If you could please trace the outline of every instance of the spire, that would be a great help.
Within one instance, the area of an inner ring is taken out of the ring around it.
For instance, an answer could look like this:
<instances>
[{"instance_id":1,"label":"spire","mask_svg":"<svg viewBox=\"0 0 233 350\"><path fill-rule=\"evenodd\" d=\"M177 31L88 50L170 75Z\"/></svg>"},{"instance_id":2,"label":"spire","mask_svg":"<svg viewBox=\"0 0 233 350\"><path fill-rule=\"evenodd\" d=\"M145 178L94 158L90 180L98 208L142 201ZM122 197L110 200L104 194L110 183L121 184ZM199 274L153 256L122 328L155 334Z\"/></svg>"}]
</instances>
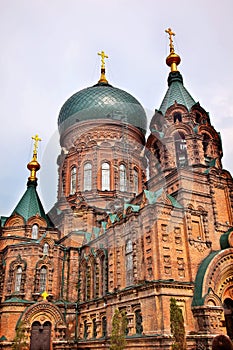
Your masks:
<instances>
[{"instance_id":1,"label":"spire","mask_svg":"<svg viewBox=\"0 0 233 350\"><path fill-rule=\"evenodd\" d=\"M38 142L41 141L41 138L38 137L38 134L34 135L36 136L32 136L33 141L34 139L33 157L31 161L31 162L28 163L27 167L30 171L31 173L29 178L27 179L30 181L36 182L37 178L36 177L36 172L40 169L40 165L37 160L37 156Z\"/></svg>"},{"instance_id":2,"label":"spire","mask_svg":"<svg viewBox=\"0 0 233 350\"><path fill-rule=\"evenodd\" d=\"M34 141L33 156L31 162L27 166L31 173L27 183L27 188L25 192L13 211L11 215L17 214L23 217L26 223L30 217L38 215L46 220L49 227L53 227L53 224L50 219L48 215L46 215L38 194L36 190L37 183L36 172L40 169L40 165L37 160L37 154L38 142L41 141L37 134L31 137Z\"/></svg>"},{"instance_id":3,"label":"spire","mask_svg":"<svg viewBox=\"0 0 233 350\"><path fill-rule=\"evenodd\" d=\"M97 55L101 56L101 76L98 82L99 83L109 84L108 83L108 82L105 75L105 58L109 58L108 57L105 53L106 52L102 51L97 53L99 54Z\"/></svg>"},{"instance_id":4,"label":"spire","mask_svg":"<svg viewBox=\"0 0 233 350\"><path fill-rule=\"evenodd\" d=\"M174 34L176 33L172 32L171 28L169 28L164 32L168 33L169 37L170 45L169 43L170 49L170 53L168 57L166 59L166 64L171 67L171 72L175 72L178 71L177 68L181 61L180 56L175 53L173 41L172 37L176 35Z\"/></svg>"},{"instance_id":5,"label":"spire","mask_svg":"<svg viewBox=\"0 0 233 350\"><path fill-rule=\"evenodd\" d=\"M186 89L183 84L183 79L181 73L177 69L177 67L181 61L180 56L175 53L173 41L173 37L176 34L169 28L164 32L168 33L169 37L170 45L169 43L170 49L170 53L166 60L167 65L171 67L171 70L168 77L168 89L162 102L159 110L165 116L167 109L175 103L185 106L189 111L194 104L196 103L190 94Z\"/></svg>"}]
</instances>

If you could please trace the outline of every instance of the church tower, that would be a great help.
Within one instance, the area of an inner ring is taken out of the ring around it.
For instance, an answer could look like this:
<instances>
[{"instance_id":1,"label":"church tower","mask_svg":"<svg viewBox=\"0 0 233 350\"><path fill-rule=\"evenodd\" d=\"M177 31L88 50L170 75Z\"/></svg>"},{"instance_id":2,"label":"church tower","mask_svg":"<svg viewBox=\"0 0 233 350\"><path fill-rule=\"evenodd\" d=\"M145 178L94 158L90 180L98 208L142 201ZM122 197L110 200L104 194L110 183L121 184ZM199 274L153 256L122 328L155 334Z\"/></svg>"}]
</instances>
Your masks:
<instances>
[{"instance_id":1,"label":"church tower","mask_svg":"<svg viewBox=\"0 0 233 350\"><path fill-rule=\"evenodd\" d=\"M38 134L33 138L35 142L32 161L27 165L30 172L26 191L8 218L1 216L0 241L0 347L10 350L21 333L25 342L25 350L98 349L109 350L113 328L113 316L119 312L127 319L125 333L127 349L170 349L174 343L170 313L171 304L175 302L184 321L186 350L202 349L210 350L213 337L220 333L226 333L233 339L233 267L233 181L229 172L223 169L221 161L223 155L220 135L211 123L209 115L199 103L195 101L183 83L183 78L178 69L181 59L175 51L173 40L174 33L168 28L170 52L165 61L169 67L168 88L160 106L155 112L150 123L150 134L146 140L147 122L145 111L139 102L127 92L113 86L107 81L105 69L106 54L101 51L101 74L97 84L77 92L66 101L60 110L58 121L60 136L61 153L58 157L58 201L47 215L36 191L37 183L36 173L40 168L37 158Z\"/></svg>"}]
</instances>

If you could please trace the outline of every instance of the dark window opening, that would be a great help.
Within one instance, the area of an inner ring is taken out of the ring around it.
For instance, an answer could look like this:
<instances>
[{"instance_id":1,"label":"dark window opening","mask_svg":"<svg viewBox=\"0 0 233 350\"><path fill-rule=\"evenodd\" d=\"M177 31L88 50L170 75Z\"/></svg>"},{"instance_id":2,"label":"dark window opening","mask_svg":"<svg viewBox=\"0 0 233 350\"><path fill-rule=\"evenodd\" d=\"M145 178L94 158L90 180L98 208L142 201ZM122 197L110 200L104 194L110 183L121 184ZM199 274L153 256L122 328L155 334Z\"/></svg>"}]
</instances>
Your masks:
<instances>
[{"instance_id":1,"label":"dark window opening","mask_svg":"<svg viewBox=\"0 0 233 350\"><path fill-rule=\"evenodd\" d=\"M187 153L187 148L185 136L183 133L177 133L174 138L175 140L175 146L176 154L177 166L180 167L185 166L188 164Z\"/></svg>"},{"instance_id":2,"label":"dark window opening","mask_svg":"<svg viewBox=\"0 0 233 350\"><path fill-rule=\"evenodd\" d=\"M174 123L176 123L176 121L182 122L182 116L180 112L175 112L173 116Z\"/></svg>"}]
</instances>

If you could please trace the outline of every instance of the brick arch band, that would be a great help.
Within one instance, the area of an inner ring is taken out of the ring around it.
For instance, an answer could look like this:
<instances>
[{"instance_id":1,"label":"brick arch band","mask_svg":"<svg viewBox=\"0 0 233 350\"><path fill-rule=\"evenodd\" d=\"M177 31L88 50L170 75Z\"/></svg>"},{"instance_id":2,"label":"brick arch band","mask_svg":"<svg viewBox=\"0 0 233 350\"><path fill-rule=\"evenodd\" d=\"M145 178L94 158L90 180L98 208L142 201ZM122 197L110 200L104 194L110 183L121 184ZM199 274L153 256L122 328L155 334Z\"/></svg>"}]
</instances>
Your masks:
<instances>
[{"instance_id":1,"label":"brick arch band","mask_svg":"<svg viewBox=\"0 0 233 350\"><path fill-rule=\"evenodd\" d=\"M52 329L56 331L57 330L63 333L63 332L66 328L66 325L62 315L58 307L47 301L43 301L29 307L22 316L21 321L28 330L29 327L30 329L33 322L38 321L42 324L43 324L47 321L49 321L52 325ZM59 336L58 334L58 338L62 338Z\"/></svg>"},{"instance_id":2,"label":"brick arch band","mask_svg":"<svg viewBox=\"0 0 233 350\"><path fill-rule=\"evenodd\" d=\"M233 248L229 248L224 250L217 254L210 264L206 272L206 275L204 279L205 283L203 285L203 292L202 290L203 296L208 295L210 290L213 290L215 294L221 301L221 305L226 297L227 296L233 298L233 287L232 283L233 277L233 265L229 262L233 261ZM209 301L206 297L205 304Z\"/></svg>"}]
</instances>

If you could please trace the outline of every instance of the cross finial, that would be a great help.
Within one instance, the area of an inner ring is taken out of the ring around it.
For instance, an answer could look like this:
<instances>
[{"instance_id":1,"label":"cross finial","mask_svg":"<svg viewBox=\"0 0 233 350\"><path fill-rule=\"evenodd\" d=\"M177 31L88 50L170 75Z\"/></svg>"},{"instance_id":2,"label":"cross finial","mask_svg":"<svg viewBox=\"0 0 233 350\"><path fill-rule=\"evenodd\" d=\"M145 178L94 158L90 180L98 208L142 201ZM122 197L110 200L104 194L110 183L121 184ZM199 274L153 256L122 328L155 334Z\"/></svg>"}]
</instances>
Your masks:
<instances>
[{"instance_id":1,"label":"cross finial","mask_svg":"<svg viewBox=\"0 0 233 350\"><path fill-rule=\"evenodd\" d=\"M43 298L43 300L47 300L47 297L50 295L46 292L48 291L44 291L41 295Z\"/></svg>"},{"instance_id":2,"label":"cross finial","mask_svg":"<svg viewBox=\"0 0 233 350\"><path fill-rule=\"evenodd\" d=\"M38 142L43 140L41 138L40 139L37 133L34 137L33 135L32 138L34 141L34 143L33 156L37 156Z\"/></svg>"},{"instance_id":3,"label":"cross finial","mask_svg":"<svg viewBox=\"0 0 233 350\"><path fill-rule=\"evenodd\" d=\"M105 58L108 58L108 54L107 56L104 51L98 52L98 55L101 56L101 68L104 69L105 69Z\"/></svg>"},{"instance_id":4,"label":"cross finial","mask_svg":"<svg viewBox=\"0 0 233 350\"><path fill-rule=\"evenodd\" d=\"M99 54L97 55L101 56L101 75L99 80L98 83L108 84L108 82L105 75L105 58L108 58L108 54L107 56L104 51L102 51L97 53Z\"/></svg>"},{"instance_id":5,"label":"cross finial","mask_svg":"<svg viewBox=\"0 0 233 350\"><path fill-rule=\"evenodd\" d=\"M174 51L174 47L173 43L172 36L175 36L175 33L171 30L173 29L169 28L166 30L164 31L169 34L170 46L169 44L170 48L170 52L173 53Z\"/></svg>"}]
</instances>

